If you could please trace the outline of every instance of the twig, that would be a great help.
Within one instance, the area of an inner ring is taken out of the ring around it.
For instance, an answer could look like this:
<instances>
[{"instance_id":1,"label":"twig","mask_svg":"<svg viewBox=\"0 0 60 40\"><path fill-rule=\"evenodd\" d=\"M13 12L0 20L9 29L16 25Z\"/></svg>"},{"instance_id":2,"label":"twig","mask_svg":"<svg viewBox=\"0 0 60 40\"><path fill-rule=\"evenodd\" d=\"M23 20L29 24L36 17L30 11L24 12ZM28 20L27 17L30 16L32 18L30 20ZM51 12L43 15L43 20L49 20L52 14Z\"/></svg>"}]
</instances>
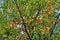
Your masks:
<instances>
[{"instance_id":1,"label":"twig","mask_svg":"<svg viewBox=\"0 0 60 40\"><path fill-rule=\"evenodd\" d=\"M36 19L39 14L39 13L38 11L34 20L36 20Z\"/></svg>"},{"instance_id":2,"label":"twig","mask_svg":"<svg viewBox=\"0 0 60 40\"><path fill-rule=\"evenodd\" d=\"M57 23L58 22L55 22L54 25L54 27L50 29L50 37L52 37L53 32L56 27ZM56 17L56 21L59 19L60 14L59 12L57 19Z\"/></svg>"},{"instance_id":3,"label":"twig","mask_svg":"<svg viewBox=\"0 0 60 40\"><path fill-rule=\"evenodd\" d=\"M20 14L20 16L22 19L23 24L25 29L25 31L29 38L29 40L32 40L26 28L26 26L24 20L22 16L22 14ZM22 13L21 10L20 10L16 0L14 0L14 1L19 12L20 13Z\"/></svg>"}]
</instances>

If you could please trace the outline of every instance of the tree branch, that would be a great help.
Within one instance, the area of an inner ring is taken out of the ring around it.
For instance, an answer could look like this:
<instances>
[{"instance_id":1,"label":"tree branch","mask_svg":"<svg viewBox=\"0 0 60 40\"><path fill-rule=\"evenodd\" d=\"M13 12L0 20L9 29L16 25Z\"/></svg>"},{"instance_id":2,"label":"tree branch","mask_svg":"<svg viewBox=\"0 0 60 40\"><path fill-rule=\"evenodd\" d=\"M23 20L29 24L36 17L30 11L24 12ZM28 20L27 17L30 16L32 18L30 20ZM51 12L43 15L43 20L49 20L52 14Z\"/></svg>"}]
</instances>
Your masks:
<instances>
[{"instance_id":1,"label":"tree branch","mask_svg":"<svg viewBox=\"0 0 60 40\"><path fill-rule=\"evenodd\" d=\"M50 37L52 37L53 32L56 27L57 23L58 22L55 22L54 25L54 27L50 29ZM56 17L56 21L59 19L60 14L59 12L57 19Z\"/></svg>"},{"instance_id":2,"label":"tree branch","mask_svg":"<svg viewBox=\"0 0 60 40\"><path fill-rule=\"evenodd\" d=\"M22 16L22 14L20 14L20 16L22 19L23 24L25 29L25 31L29 38L29 40L32 40L26 28L26 26L24 20ZM16 0L14 0L14 1L19 12L20 13L22 13L21 10L20 10Z\"/></svg>"}]
</instances>

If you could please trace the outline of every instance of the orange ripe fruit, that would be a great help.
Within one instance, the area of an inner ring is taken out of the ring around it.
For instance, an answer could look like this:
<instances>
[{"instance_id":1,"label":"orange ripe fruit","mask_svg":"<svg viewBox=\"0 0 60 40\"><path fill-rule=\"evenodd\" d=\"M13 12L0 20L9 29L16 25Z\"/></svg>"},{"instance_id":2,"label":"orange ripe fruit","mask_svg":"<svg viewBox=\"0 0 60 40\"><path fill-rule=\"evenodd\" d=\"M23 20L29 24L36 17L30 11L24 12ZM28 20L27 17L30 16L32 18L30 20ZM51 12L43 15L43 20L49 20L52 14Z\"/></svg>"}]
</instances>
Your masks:
<instances>
[{"instance_id":1,"label":"orange ripe fruit","mask_svg":"<svg viewBox=\"0 0 60 40\"><path fill-rule=\"evenodd\" d=\"M58 24L60 24L60 21L58 21Z\"/></svg>"},{"instance_id":2,"label":"orange ripe fruit","mask_svg":"<svg viewBox=\"0 0 60 40\"><path fill-rule=\"evenodd\" d=\"M33 20L27 20L27 23L29 23Z\"/></svg>"},{"instance_id":3,"label":"orange ripe fruit","mask_svg":"<svg viewBox=\"0 0 60 40\"><path fill-rule=\"evenodd\" d=\"M49 20L45 21L49 24L51 24L51 21Z\"/></svg>"},{"instance_id":4,"label":"orange ripe fruit","mask_svg":"<svg viewBox=\"0 0 60 40\"><path fill-rule=\"evenodd\" d=\"M40 20L42 20L41 16L39 19Z\"/></svg>"},{"instance_id":5,"label":"orange ripe fruit","mask_svg":"<svg viewBox=\"0 0 60 40\"><path fill-rule=\"evenodd\" d=\"M56 5L59 6L60 6L60 3L55 2Z\"/></svg>"},{"instance_id":6,"label":"orange ripe fruit","mask_svg":"<svg viewBox=\"0 0 60 40\"><path fill-rule=\"evenodd\" d=\"M32 16L32 19L36 18L34 17L36 16Z\"/></svg>"},{"instance_id":7,"label":"orange ripe fruit","mask_svg":"<svg viewBox=\"0 0 60 40\"><path fill-rule=\"evenodd\" d=\"M37 22L40 24L42 24L42 21Z\"/></svg>"},{"instance_id":8,"label":"orange ripe fruit","mask_svg":"<svg viewBox=\"0 0 60 40\"><path fill-rule=\"evenodd\" d=\"M38 21L42 20L41 16L39 19L37 16L36 20Z\"/></svg>"},{"instance_id":9,"label":"orange ripe fruit","mask_svg":"<svg viewBox=\"0 0 60 40\"><path fill-rule=\"evenodd\" d=\"M47 27L47 31L51 30L49 29L51 28Z\"/></svg>"},{"instance_id":10,"label":"orange ripe fruit","mask_svg":"<svg viewBox=\"0 0 60 40\"><path fill-rule=\"evenodd\" d=\"M16 24L17 24L19 23L15 20L12 21Z\"/></svg>"},{"instance_id":11,"label":"orange ripe fruit","mask_svg":"<svg viewBox=\"0 0 60 40\"><path fill-rule=\"evenodd\" d=\"M58 3L56 2L55 3L58 7Z\"/></svg>"},{"instance_id":12,"label":"orange ripe fruit","mask_svg":"<svg viewBox=\"0 0 60 40\"><path fill-rule=\"evenodd\" d=\"M51 6L47 7L51 10L53 10L53 7Z\"/></svg>"},{"instance_id":13,"label":"orange ripe fruit","mask_svg":"<svg viewBox=\"0 0 60 40\"><path fill-rule=\"evenodd\" d=\"M46 13L51 14L50 10L49 12Z\"/></svg>"},{"instance_id":14,"label":"orange ripe fruit","mask_svg":"<svg viewBox=\"0 0 60 40\"><path fill-rule=\"evenodd\" d=\"M52 2L51 1L47 1L47 4L51 4Z\"/></svg>"},{"instance_id":15,"label":"orange ripe fruit","mask_svg":"<svg viewBox=\"0 0 60 40\"><path fill-rule=\"evenodd\" d=\"M43 17L47 17L47 14L43 14Z\"/></svg>"},{"instance_id":16,"label":"orange ripe fruit","mask_svg":"<svg viewBox=\"0 0 60 40\"><path fill-rule=\"evenodd\" d=\"M18 40L19 36L16 36L16 40Z\"/></svg>"},{"instance_id":17,"label":"orange ripe fruit","mask_svg":"<svg viewBox=\"0 0 60 40\"><path fill-rule=\"evenodd\" d=\"M37 16L36 20L38 21L39 20Z\"/></svg>"},{"instance_id":18,"label":"orange ripe fruit","mask_svg":"<svg viewBox=\"0 0 60 40\"><path fill-rule=\"evenodd\" d=\"M24 23L23 22L22 19L19 23L20 24Z\"/></svg>"},{"instance_id":19,"label":"orange ripe fruit","mask_svg":"<svg viewBox=\"0 0 60 40\"><path fill-rule=\"evenodd\" d=\"M42 18L38 18L36 22L39 24L42 24Z\"/></svg>"},{"instance_id":20,"label":"orange ripe fruit","mask_svg":"<svg viewBox=\"0 0 60 40\"><path fill-rule=\"evenodd\" d=\"M21 32L20 28L18 31L19 32Z\"/></svg>"},{"instance_id":21,"label":"orange ripe fruit","mask_svg":"<svg viewBox=\"0 0 60 40\"><path fill-rule=\"evenodd\" d=\"M40 32L44 32L44 29L40 29Z\"/></svg>"},{"instance_id":22,"label":"orange ripe fruit","mask_svg":"<svg viewBox=\"0 0 60 40\"><path fill-rule=\"evenodd\" d=\"M45 11L49 14L47 15L51 14L51 11L50 10Z\"/></svg>"},{"instance_id":23,"label":"orange ripe fruit","mask_svg":"<svg viewBox=\"0 0 60 40\"><path fill-rule=\"evenodd\" d=\"M10 29L13 28L13 24L10 24L9 27Z\"/></svg>"},{"instance_id":24,"label":"orange ripe fruit","mask_svg":"<svg viewBox=\"0 0 60 40\"><path fill-rule=\"evenodd\" d=\"M43 13L43 10L41 10L40 13Z\"/></svg>"},{"instance_id":25,"label":"orange ripe fruit","mask_svg":"<svg viewBox=\"0 0 60 40\"><path fill-rule=\"evenodd\" d=\"M31 24L31 26L34 26L36 24Z\"/></svg>"},{"instance_id":26,"label":"orange ripe fruit","mask_svg":"<svg viewBox=\"0 0 60 40\"><path fill-rule=\"evenodd\" d=\"M24 40L26 39L22 37L20 40Z\"/></svg>"}]
</instances>

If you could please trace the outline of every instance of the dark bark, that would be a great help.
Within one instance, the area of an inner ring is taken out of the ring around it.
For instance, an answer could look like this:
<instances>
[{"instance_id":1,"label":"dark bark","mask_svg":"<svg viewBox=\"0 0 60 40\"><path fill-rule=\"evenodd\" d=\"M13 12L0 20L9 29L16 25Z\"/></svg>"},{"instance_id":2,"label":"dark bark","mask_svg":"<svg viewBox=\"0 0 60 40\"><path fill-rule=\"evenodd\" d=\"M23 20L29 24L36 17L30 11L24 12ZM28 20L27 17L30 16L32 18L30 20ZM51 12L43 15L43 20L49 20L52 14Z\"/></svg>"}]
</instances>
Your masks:
<instances>
[{"instance_id":1,"label":"dark bark","mask_svg":"<svg viewBox=\"0 0 60 40\"><path fill-rule=\"evenodd\" d=\"M29 38L29 40L33 40L32 39L29 34L26 28L25 22L21 13L20 16L22 19L23 24L25 29L25 31ZM21 10L20 10L16 0L14 0L14 4L15 3L17 8L20 14L21 12L22 14Z\"/></svg>"}]
</instances>

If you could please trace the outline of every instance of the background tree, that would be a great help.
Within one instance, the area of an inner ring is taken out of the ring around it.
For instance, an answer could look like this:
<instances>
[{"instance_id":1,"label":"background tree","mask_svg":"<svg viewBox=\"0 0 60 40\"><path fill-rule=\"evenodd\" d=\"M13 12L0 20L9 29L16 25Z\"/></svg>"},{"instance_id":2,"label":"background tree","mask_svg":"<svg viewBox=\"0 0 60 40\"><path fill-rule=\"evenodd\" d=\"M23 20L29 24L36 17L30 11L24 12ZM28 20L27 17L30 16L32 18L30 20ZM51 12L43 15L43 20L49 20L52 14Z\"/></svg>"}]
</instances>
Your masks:
<instances>
[{"instance_id":1,"label":"background tree","mask_svg":"<svg viewBox=\"0 0 60 40\"><path fill-rule=\"evenodd\" d=\"M0 2L0 40L60 40L60 30L59 32L60 28L60 24L59 26L60 22L60 8L59 10L60 6L60 1L58 0L2 0L4 1Z\"/></svg>"}]
</instances>

